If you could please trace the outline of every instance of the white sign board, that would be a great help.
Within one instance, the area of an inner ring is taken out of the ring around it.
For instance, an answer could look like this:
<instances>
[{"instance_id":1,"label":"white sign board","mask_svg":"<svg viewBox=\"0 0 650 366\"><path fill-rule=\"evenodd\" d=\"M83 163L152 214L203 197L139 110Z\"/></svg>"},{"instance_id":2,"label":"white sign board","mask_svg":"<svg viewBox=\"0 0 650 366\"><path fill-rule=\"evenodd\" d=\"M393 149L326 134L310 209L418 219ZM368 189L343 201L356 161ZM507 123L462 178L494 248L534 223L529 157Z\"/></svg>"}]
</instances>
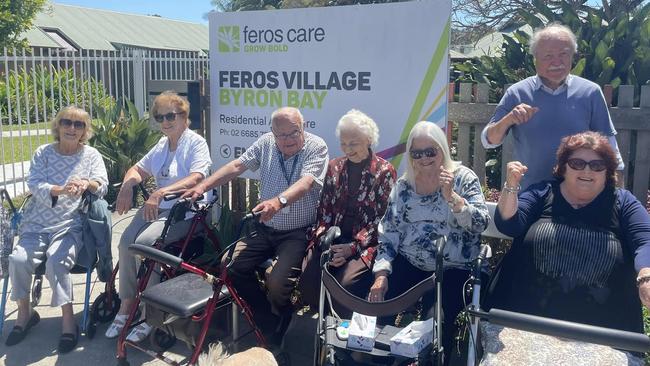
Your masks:
<instances>
[{"instance_id":1,"label":"white sign board","mask_svg":"<svg viewBox=\"0 0 650 366\"><path fill-rule=\"evenodd\" d=\"M342 155L335 133L335 127L340 117L353 108L363 111L376 121L380 130L379 146L374 150L392 162L399 169L409 131L416 122L427 119L446 127L448 74L448 56L451 0L426 0L400 3L280 10L221 13L212 12L209 17L210 37L211 148L215 165L219 167L242 154L259 136L270 131L270 113L281 106L293 106L300 109L305 119L305 130L321 137L327 142L331 158Z\"/></svg>"}]
</instances>

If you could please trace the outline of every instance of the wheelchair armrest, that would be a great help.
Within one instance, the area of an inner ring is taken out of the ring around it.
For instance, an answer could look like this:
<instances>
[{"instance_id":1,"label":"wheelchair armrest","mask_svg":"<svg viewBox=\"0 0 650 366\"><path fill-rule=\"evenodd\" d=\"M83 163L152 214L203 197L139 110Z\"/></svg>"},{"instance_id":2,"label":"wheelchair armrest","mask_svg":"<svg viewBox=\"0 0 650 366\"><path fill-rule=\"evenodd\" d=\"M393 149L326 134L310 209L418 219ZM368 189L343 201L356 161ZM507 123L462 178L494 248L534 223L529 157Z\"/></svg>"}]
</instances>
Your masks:
<instances>
[{"instance_id":1,"label":"wheelchair armrest","mask_svg":"<svg viewBox=\"0 0 650 366\"><path fill-rule=\"evenodd\" d=\"M175 256L150 246L139 244L133 244L127 249L134 254L143 256L143 257L151 259L157 262L165 264L173 268L178 268L181 266L182 260L181 258Z\"/></svg>"},{"instance_id":2,"label":"wheelchair armrest","mask_svg":"<svg viewBox=\"0 0 650 366\"><path fill-rule=\"evenodd\" d=\"M494 308L487 312L469 312L473 315L486 319L491 323L511 328L558 337L568 338L584 342L599 344L615 348L639 352L648 352L650 349L650 338L644 334L566 321L526 314L502 310Z\"/></svg>"},{"instance_id":3,"label":"wheelchair armrest","mask_svg":"<svg viewBox=\"0 0 650 366\"><path fill-rule=\"evenodd\" d=\"M0 188L0 200L6 200L9 205L12 212L15 213L16 211L16 209L11 199L11 198L6 189L2 188Z\"/></svg>"}]
</instances>

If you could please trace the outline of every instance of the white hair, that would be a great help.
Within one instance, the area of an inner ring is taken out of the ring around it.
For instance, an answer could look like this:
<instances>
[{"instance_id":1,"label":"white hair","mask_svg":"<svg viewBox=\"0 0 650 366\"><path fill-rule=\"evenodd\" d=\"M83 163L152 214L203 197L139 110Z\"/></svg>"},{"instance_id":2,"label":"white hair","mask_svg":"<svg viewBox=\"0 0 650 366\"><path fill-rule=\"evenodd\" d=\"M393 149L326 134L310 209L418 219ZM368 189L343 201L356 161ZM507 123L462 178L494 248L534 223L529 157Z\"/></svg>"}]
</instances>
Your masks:
<instances>
[{"instance_id":1,"label":"white hair","mask_svg":"<svg viewBox=\"0 0 650 366\"><path fill-rule=\"evenodd\" d=\"M530 40L529 45L529 49L531 54L536 58L536 49L539 41L542 40L557 39L561 39L566 37L571 42L573 54L576 54L578 49L577 40L575 34L566 26L556 22L546 25L546 27L535 30Z\"/></svg>"},{"instance_id":2,"label":"white hair","mask_svg":"<svg viewBox=\"0 0 650 366\"><path fill-rule=\"evenodd\" d=\"M340 138L340 134L341 130L357 130L364 134L368 138L371 147L377 147L379 136L379 130L377 125L372 118L360 111L355 109L352 109L339 119L335 132L337 138Z\"/></svg>"},{"instance_id":3,"label":"white hair","mask_svg":"<svg viewBox=\"0 0 650 366\"><path fill-rule=\"evenodd\" d=\"M304 119L299 109L292 107L281 107L273 112L271 116L271 121L273 125L275 120L279 118L283 118L291 121L295 123L299 123L299 124L302 129L303 125Z\"/></svg>"},{"instance_id":4,"label":"white hair","mask_svg":"<svg viewBox=\"0 0 650 366\"><path fill-rule=\"evenodd\" d=\"M414 125L409 134L406 146L407 163L406 170L403 176L414 188L415 186L415 174L413 160L409 153L414 139L418 137L424 137L428 138L439 147L439 151L443 156L442 166L447 170L454 171L458 167L459 163L452 160L449 149L446 136L442 129L435 123L427 121L420 121Z\"/></svg>"}]
</instances>

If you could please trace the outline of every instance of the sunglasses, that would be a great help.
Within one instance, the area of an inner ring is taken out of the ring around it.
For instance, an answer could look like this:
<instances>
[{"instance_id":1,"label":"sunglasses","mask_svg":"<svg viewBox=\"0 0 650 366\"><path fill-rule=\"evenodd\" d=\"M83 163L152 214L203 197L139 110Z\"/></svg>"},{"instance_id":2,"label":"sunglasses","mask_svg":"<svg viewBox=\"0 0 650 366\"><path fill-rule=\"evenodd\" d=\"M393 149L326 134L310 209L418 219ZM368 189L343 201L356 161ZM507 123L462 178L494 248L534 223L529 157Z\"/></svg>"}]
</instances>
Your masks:
<instances>
[{"instance_id":1,"label":"sunglasses","mask_svg":"<svg viewBox=\"0 0 650 366\"><path fill-rule=\"evenodd\" d=\"M607 168L606 164L604 160L596 160L586 161L582 159L576 158L572 158L567 160L567 164L571 169L576 170L584 170L587 164L591 170L595 172L599 172L604 170Z\"/></svg>"},{"instance_id":2,"label":"sunglasses","mask_svg":"<svg viewBox=\"0 0 650 366\"><path fill-rule=\"evenodd\" d=\"M153 116L153 117L156 122L161 123L165 120L168 122L171 122L175 120L177 115L181 115L185 112L170 112L163 115L159 115L159 114Z\"/></svg>"},{"instance_id":3,"label":"sunglasses","mask_svg":"<svg viewBox=\"0 0 650 366\"><path fill-rule=\"evenodd\" d=\"M425 156L428 158L432 158L437 156L439 151L435 148L433 147L425 149L421 150L410 150L409 152L410 156L413 160L417 160Z\"/></svg>"},{"instance_id":4,"label":"sunglasses","mask_svg":"<svg viewBox=\"0 0 650 366\"><path fill-rule=\"evenodd\" d=\"M74 129L80 130L85 129L86 125L86 123L82 121L66 119L60 119L60 122L59 120L61 126L66 127L74 126Z\"/></svg>"}]
</instances>

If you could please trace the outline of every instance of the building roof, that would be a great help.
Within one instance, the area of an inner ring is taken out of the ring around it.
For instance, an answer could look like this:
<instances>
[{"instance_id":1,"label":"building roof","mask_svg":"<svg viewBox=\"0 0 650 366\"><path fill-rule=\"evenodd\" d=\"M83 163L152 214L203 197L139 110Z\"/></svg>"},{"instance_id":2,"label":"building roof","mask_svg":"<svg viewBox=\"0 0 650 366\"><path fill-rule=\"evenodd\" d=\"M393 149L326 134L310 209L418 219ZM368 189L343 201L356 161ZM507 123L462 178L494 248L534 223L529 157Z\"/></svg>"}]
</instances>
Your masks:
<instances>
[{"instance_id":1,"label":"building roof","mask_svg":"<svg viewBox=\"0 0 650 366\"><path fill-rule=\"evenodd\" d=\"M209 48L209 33L207 25L167 19L161 17L132 14L60 4L50 3L50 7L40 12L34 20L34 27L25 34L31 47L46 47L67 48L56 38L56 32L76 48L94 50L114 50L126 47L131 48L143 48L164 50L197 51L206 53Z\"/></svg>"},{"instance_id":2,"label":"building roof","mask_svg":"<svg viewBox=\"0 0 650 366\"><path fill-rule=\"evenodd\" d=\"M502 46L505 40L503 36L505 34L514 37L514 33L519 30L531 35L532 35L533 31L532 27L527 24L520 26L516 25L503 28L499 31L492 32L479 39L474 45L473 50L464 54L469 58L477 58L485 55L493 57L501 54L502 50Z\"/></svg>"}]
</instances>

